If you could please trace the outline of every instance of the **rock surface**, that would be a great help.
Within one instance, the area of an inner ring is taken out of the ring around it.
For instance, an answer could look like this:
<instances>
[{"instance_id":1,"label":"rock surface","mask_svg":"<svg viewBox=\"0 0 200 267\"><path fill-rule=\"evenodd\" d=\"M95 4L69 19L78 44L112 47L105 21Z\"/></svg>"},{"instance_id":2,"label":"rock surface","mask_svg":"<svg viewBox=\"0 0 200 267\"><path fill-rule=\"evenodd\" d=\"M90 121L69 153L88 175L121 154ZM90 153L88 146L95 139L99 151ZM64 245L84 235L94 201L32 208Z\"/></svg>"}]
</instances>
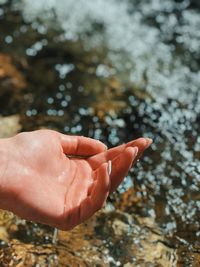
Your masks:
<instances>
[{"instance_id":1,"label":"rock surface","mask_svg":"<svg viewBox=\"0 0 200 267\"><path fill-rule=\"evenodd\" d=\"M167 246L165 240L162 236L156 224L148 219L139 218L117 210L113 211L109 211L105 209L85 223L68 232L58 231L57 243L52 243L53 229L40 225L27 223L16 218L10 218L10 221L6 220L7 230L6 238L3 239L4 233L0 236L4 241L1 245L0 256L0 260L1 266L78 266L100 266L104 267L113 266L139 266L143 267L150 266L156 266L171 267L176 266L177 259L176 250Z\"/></svg>"},{"instance_id":2,"label":"rock surface","mask_svg":"<svg viewBox=\"0 0 200 267\"><path fill-rule=\"evenodd\" d=\"M4 117L0 116L0 138L5 138L10 137L20 132L21 128L22 128L20 122L20 116L18 115L11 115L13 116L8 116Z\"/></svg>"}]
</instances>

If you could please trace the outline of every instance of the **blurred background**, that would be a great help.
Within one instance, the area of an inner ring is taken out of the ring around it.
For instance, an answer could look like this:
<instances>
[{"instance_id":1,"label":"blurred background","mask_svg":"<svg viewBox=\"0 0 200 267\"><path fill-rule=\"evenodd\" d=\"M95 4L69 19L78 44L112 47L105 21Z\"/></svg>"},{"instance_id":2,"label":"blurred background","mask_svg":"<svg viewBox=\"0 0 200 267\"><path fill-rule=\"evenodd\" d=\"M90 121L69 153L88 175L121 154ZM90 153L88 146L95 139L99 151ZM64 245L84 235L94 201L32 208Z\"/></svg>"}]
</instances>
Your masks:
<instances>
[{"instance_id":1,"label":"blurred background","mask_svg":"<svg viewBox=\"0 0 200 267\"><path fill-rule=\"evenodd\" d=\"M111 147L141 136L153 138L154 143L126 178L118 190L110 196L107 205L91 219L69 232L58 231L57 241L53 240L54 228L25 221L7 212L0 211L0 266L7 266L140 266L165 266L200 266L200 116L200 2L196 0L108 0L47 0L12 0L0 0L0 138L11 136L18 132L47 128L54 129L67 134L84 135L101 140Z\"/></svg>"}]
</instances>

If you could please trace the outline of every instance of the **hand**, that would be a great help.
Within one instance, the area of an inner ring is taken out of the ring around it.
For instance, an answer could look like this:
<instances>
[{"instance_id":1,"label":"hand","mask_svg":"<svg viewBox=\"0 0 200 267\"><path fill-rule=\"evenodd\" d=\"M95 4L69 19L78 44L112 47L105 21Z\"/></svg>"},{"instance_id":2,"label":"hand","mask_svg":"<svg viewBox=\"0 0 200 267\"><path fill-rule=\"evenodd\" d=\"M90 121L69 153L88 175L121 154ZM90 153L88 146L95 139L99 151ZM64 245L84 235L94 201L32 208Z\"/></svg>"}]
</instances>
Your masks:
<instances>
[{"instance_id":1,"label":"hand","mask_svg":"<svg viewBox=\"0 0 200 267\"><path fill-rule=\"evenodd\" d=\"M9 158L5 173L1 179L0 185L2 197L0 207L9 210L25 219L43 223L56 227L63 230L68 230L87 219L103 206L109 194L116 189L127 173L132 164L150 143L150 141L143 138L128 143L106 151L105 145L96 140L78 136L70 136L49 130L41 130L32 132L21 133L12 138L5 140ZM112 164L112 170L110 175L108 166Z\"/></svg>"}]
</instances>

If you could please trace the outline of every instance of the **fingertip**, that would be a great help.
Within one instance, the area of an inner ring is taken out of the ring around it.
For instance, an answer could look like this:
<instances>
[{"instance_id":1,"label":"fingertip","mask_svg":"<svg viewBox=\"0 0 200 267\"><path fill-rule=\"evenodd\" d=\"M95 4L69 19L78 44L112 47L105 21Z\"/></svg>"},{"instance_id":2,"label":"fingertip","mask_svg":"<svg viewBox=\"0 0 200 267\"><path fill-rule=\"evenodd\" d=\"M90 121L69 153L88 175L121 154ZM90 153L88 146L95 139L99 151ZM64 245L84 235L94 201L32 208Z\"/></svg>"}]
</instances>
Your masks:
<instances>
[{"instance_id":1,"label":"fingertip","mask_svg":"<svg viewBox=\"0 0 200 267\"><path fill-rule=\"evenodd\" d=\"M147 142L146 142L145 138L141 137L134 140L130 141L125 145L128 146L133 146L137 144L137 146L145 146Z\"/></svg>"},{"instance_id":2,"label":"fingertip","mask_svg":"<svg viewBox=\"0 0 200 267\"><path fill-rule=\"evenodd\" d=\"M139 138L133 141L131 141L128 143L127 143L126 147L136 147L138 148L137 157L140 158L143 153L152 143L153 142L152 139L148 138L144 138L142 137L140 138Z\"/></svg>"},{"instance_id":3,"label":"fingertip","mask_svg":"<svg viewBox=\"0 0 200 267\"><path fill-rule=\"evenodd\" d=\"M143 137L136 139L135 142L137 145L137 146L142 147L145 149L146 149L152 144L153 140L149 138L144 138Z\"/></svg>"},{"instance_id":4,"label":"fingertip","mask_svg":"<svg viewBox=\"0 0 200 267\"><path fill-rule=\"evenodd\" d=\"M148 148L153 142L154 141L150 138L145 138L146 142L146 148Z\"/></svg>"},{"instance_id":5,"label":"fingertip","mask_svg":"<svg viewBox=\"0 0 200 267\"><path fill-rule=\"evenodd\" d=\"M100 140L96 140L99 145L101 146L102 150L102 151L106 151L108 149L107 145L106 145L102 142Z\"/></svg>"}]
</instances>

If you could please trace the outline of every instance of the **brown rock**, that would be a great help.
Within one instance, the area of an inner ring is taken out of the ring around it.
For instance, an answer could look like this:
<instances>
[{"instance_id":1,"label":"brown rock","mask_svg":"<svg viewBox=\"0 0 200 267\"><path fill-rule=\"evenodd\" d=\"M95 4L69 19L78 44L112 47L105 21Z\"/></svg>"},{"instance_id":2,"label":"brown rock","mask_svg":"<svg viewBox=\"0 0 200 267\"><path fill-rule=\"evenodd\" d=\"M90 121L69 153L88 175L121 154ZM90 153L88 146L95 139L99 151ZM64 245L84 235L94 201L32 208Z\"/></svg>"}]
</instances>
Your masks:
<instances>
[{"instance_id":1,"label":"brown rock","mask_svg":"<svg viewBox=\"0 0 200 267\"><path fill-rule=\"evenodd\" d=\"M0 116L0 138L5 138L10 137L16 134L21 130L20 119L19 115L14 115L5 117Z\"/></svg>"},{"instance_id":2,"label":"brown rock","mask_svg":"<svg viewBox=\"0 0 200 267\"><path fill-rule=\"evenodd\" d=\"M15 66L13 65L12 60L10 56L6 55L0 53L0 79L5 81L3 83L2 81L1 87L10 87L8 86L14 87L17 89L21 89L25 87L26 83L25 84L25 80L21 73L17 70ZM1 91L2 93L2 90Z\"/></svg>"}]
</instances>

